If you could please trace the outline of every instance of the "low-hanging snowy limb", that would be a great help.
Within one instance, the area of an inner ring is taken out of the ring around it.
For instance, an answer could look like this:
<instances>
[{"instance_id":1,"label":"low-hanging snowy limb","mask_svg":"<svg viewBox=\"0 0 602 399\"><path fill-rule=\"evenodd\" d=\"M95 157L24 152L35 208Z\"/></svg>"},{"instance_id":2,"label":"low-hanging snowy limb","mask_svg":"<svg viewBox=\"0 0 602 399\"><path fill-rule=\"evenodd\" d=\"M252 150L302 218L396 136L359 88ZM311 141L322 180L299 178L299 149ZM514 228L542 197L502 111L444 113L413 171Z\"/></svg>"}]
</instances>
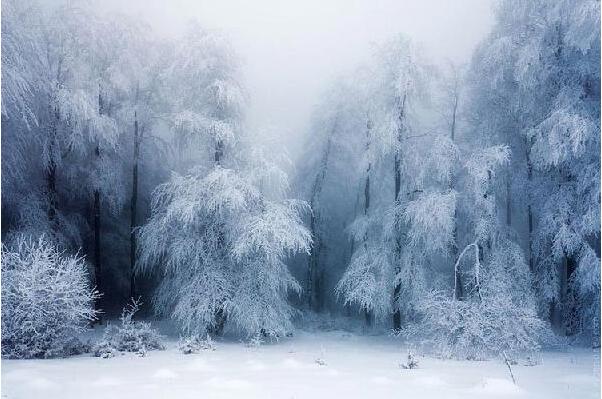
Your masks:
<instances>
[{"instance_id":1,"label":"low-hanging snowy limb","mask_svg":"<svg viewBox=\"0 0 602 399\"><path fill-rule=\"evenodd\" d=\"M474 248L475 252L475 262L474 266L475 284L475 288L481 300L479 276L480 272L479 246L476 241L467 245L460 254L454 265L454 288L452 298L458 299L458 277L457 279L459 265L465 253L472 247Z\"/></svg>"}]
</instances>

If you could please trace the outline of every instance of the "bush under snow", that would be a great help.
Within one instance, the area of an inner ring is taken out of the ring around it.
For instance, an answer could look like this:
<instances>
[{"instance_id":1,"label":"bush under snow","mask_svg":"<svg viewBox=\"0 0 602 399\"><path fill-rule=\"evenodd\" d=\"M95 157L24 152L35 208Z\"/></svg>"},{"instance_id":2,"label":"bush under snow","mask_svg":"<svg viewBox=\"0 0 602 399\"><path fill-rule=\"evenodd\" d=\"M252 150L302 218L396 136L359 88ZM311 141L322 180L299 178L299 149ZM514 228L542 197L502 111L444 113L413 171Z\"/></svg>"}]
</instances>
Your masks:
<instances>
[{"instance_id":1,"label":"bush under snow","mask_svg":"<svg viewBox=\"0 0 602 399\"><path fill-rule=\"evenodd\" d=\"M93 308L94 301L99 294L89 286L85 262L82 257L65 254L43 237L36 240L21 235L16 237L9 246L3 246L2 251L2 356L10 358L43 358L68 355L80 351L76 334L83 330L88 323L96 318L97 313Z\"/></svg>"},{"instance_id":2,"label":"bush under snow","mask_svg":"<svg viewBox=\"0 0 602 399\"><path fill-rule=\"evenodd\" d=\"M199 335L194 335L186 337L181 338L178 344L178 350L184 354L193 354L198 353L203 350L209 350L213 351L217 349L216 348L214 342L211 338L208 333L204 339Z\"/></svg>"},{"instance_id":3,"label":"bush under snow","mask_svg":"<svg viewBox=\"0 0 602 399\"><path fill-rule=\"evenodd\" d=\"M95 346L93 350L93 356L107 358L112 357L121 352L131 352L136 353L141 356L145 356L148 350L161 350L166 349L162 343L162 337L156 330L151 327L150 323L132 320L134 314L138 312L141 304L140 300L132 300L129 304L124 307L120 318L121 326L109 325L106 329L102 339Z\"/></svg>"},{"instance_id":4,"label":"bush under snow","mask_svg":"<svg viewBox=\"0 0 602 399\"><path fill-rule=\"evenodd\" d=\"M505 351L511 357L529 354L540 350L542 337L546 333L545 325L538 317L533 309L525 309L501 303L495 297L490 301L480 301L476 300L460 301L437 294L433 294L419 305L424 317L417 323L409 326L405 331L407 335L420 341L423 348L433 352L437 355L448 358L479 360L495 357Z\"/></svg>"}]
</instances>

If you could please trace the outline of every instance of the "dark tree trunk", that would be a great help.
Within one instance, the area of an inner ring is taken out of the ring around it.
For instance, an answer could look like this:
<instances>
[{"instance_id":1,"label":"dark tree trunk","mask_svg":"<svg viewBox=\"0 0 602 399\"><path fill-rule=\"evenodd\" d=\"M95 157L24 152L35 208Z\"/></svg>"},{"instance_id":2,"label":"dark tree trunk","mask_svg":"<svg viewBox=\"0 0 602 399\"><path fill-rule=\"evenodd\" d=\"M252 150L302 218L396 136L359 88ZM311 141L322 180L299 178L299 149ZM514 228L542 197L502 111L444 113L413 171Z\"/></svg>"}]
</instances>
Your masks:
<instances>
[{"instance_id":1,"label":"dark tree trunk","mask_svg":"<svg viewBox=\"0 0 602 399\"><path fill-rule=\"evenodd\" d=\"M222 160L224 153L224 143L220 140L221 141L217 141L215 149L214 160L216 165L221 165Z\"/></svg>"},{"instance_id":2,"label":"dark tree trunk","mask_svg":"<svg viewBox=\"0 0 602 399\"><path fill-rule=\"evenodd\" d=\"M511 179L511 173L509 170L506 177L506 223L507 227L512 225L512 202Z\"/></svg>"},{"instance_id":3,"label":"dark tree trunk","mask_svg":"<svg viewBox=\"0 0 602 399\"><path fill-rule=\"evenodd\" d=\"M531 192L532 172L532 163L530 155L530 147L531 143L530 140L527 140L526 151L527 175L527 191L528 195L527 202L528 234L528 256L529 268L532 273L534 272L534 268L533 249L532 250L533 242L533 220L531 200L532 200Z\"/></svg>"},{"instance_id":4,"label":"dark tree trunk","mask_svg":"<svg viewBox=\"0 0 602 399\"><path fill-rule=\"evenodd\" d=\"M220 336L223 332L227 318L227 317L224 311L224 302L222 302L216 311L214 315L214 325L212 331L214 334ZM216 167L221 166L223 158L224 152L224 144L222 140L218 140L215 146L214 159ZM218 246L223 255L221 256L225 256L225 234L223 229L219 229Z\"/></svg>"},{"instance_id":5,"label":"dark tree trunk","mask_svg":"<svg viewBox=\"0 0 602 399\"><path fill-rule=\"evenodd\" d=\"M322 249L322 245L319 227L319 215L318 204L327 172L332 142L332 137L336 130L337 124L337 120L335 119L332 129L327 141L326 146L320 164L320 168L313 183L310 204L311 209L310 224L310 229L314 242L308 263L308 272L307 295L309 309L317 312L321 311L322 303L322 287L320 265L320 257Z\"/></svg>"},{"instance_id":6,"label":"dark tree trunk","mask_svg":"<svg viewBox=\"0 0 602 399\"><path fill-rule=\"evenodd\" d=\"M394 194L395 204L398 206L401 200L400 196L401 188L401 149L397 147L394 160ZM393 301L394 306L393 323L393 328L397 330L401 329L401 315L398 304L400 299L399 297L401 290L401 285L398 281L394 286ZM397 145L401 147L402 143L405 118L405 107L407 95L405 92L403 97L399 103L399 107L397 139ZM401 256L401 237L397 231L395 242L394 255L396 281L401 269L399 264Z\"/></svg>"},{"instance_id":7,"label":"dark tree trunk","mask_svg":"<svg viewBox=\"0 0 602 399\"><path fill-rule=\"evenodd\" d=\"M372 326L373 322L373 318L372 313L366 310L364 313L365 321L367 326L370 327Z\"/></svg>"},{"instance_id":8,"label":"dark tree trunk","mask_svg":"<svg viewBox=\"0 0 602 399\"><path fill-rule=\"evenodd\" d=\"M93 195L93 213L94 235L94 273L96 289L102 294L105 294L103 289L101 277L102 270L101 263L101 206L100 193L99 189L95 189ZM99 85L98 106L99 115L103 115L105 111L105 105L103 99L101 90ZM101 152L98 140L95 149L95 155L97 162L100 162ZM100 311L102 306L102 297L95 300L95 309ZM98 316L98 323L102 325L102 317Z\"/></svg>"},{"instance_id":9,"label":"dark tree trunk","mask_svg":"<svg viewBox=\"0 0 602 399\"><path fill-rule=\"evenodd\" d=\"M358 186L358 188L353 213L353 217L354 219L357 215L361 200L361 182ZM355 239L351 239L350 242L348 255L347 260L347 264L351 263L355 249ZM351 316L351 308L348 304L344 304L344 315L348 317Z\"/></svg>"},{"instance_id":10,"label":"dark tree trunk","mask_svg":"<svg viewBox=\"0 0 602 399\"><path fill-rule=\"evenodd\" d=\"M308 273L307 292L308 308L311 310L318 311L317 306L318 299L317 298L317 292L319 284L317 274L319 254L321 249L320 237L316 227L316 216L312 206L312 213L310 217L310 229L313 239L313 247L308 260Z\"/></svg>"},{"instance_id":11,"label":"dark tree trunk","mask_svg":"<svg viewBox=\"0 0 602 399\"><path fill-rule=\"evenodd\" d=\"M396 283L394 287L393 300L395 310L393 316L393 327L396 331L401 329L401 313L398 306L401 287L400 283ZM395 156L394 174L395 192L395 203L399 205L400 198L399 198L401 187L401 180L400 155L398 150ZM400 273L400 267L398 263L400 259L401 249L401 243L399 234L397 232L395 242L395 271L396 275Z\"/></svg>"},{"instance_id":12,"label":"dark tree trunk","mask_svg":"<svg viewBox=\"0 0 602 399\"><path fill-rule=\"evenodd\" d=\"M456 90L454 93L454 100L452 112L451 134L451 138L452 142L455 142L456 118L457 120L457 110L459 98L458 97L457 88L456 86Z\"/></svg>"},{"instance_id":13,"label":"dark tree trunk","mask_svg":"<svg viewBox=\"0 0 602 399\"><path fill-rule=\"evenodd\" d=\"M568 330L566 321L563 314L566 313L566 309L568 296L569 259L569 258L566 254L562 259L558 273L559 273L560 286L559 299L560 300L552 302L552 309L551 320L553 325L557 330L559 334L567 335Z\"/></svg>"},{"instance_id":14,"label":"dark tree trunk","mask_svg":"<svg viewBox=\"0 0 602 399\"><path fill-rule=\"evenodd\" d=\"M451 249L451 258L454 263L454 268L458 258L458 244L457 211L455 208L454 213L453 241ZM454 298L457 300L462 300L464 296L463 289L463 283L461 270L459 264L456 271L455 269L454 278L455 278L454 285L455 289L454 294ZM451 185L450 183L450 188L454 189L453 176Z\"/></svg>"},{"instance_id":15,"label":"dark tree trunk","mask_svg":"<svg viewBox=\"0 0 602 399\"><path fill-rule=\"evenodd\" d=\"M137 114L135 111L134 118L134 146L133 159L132 182L132 193L130 207L131 212L130 229L130 298L136 298L135 275L136 254L137 246L135 229L137 225L137 212L138 190L138 171L139 149L140 145Z\"/></svg>"},{"instance_id":16,"label":"dark tree trunk","mask_svg":"<svg viewBox=\"0 0 602 399\"><path fill-rule=\"evenodd\" d=\"M454 224L452 236L453 237L453 241L451 249L451 258L455 266L458 256L458 238L457 215L457 206L454 210ZM463 300L463 288L462 275L459 266L455 274L455 280L454 284L455 288L454 297L457 300ZM455 136L457 113L458 101L457 86L454 92L454 100L452 112L451 135L451 141L455 144ZM450 190L454 190L455 186L454 174L451 175L450 182Z\"/></svg>"},{"instance_id":17,"label":"dark tree trunk","mask_svg":"<svg viewBox=\"0 0 602 399\"><path fill-rule=\"evenodd\" d=\"M368 162L366 173L366 177L364 189L364 215L368 215L370 204L370 182L371 162ZM366 137L366 153L369 157L369 153L371 141L372 136L371 138L372 121L368 118L366 128L367 126ZM365 310L365 316L366 324L369 328L372 324L372 317L371 313L367 310ZM366 246L368 237L366 235L364 238L364 246Z\"/></svg>"},{"instance_id":18,"label":"dark tree trunk","mask_svg":"<svg viewBox=\"0 0 602 399\"><path fill-rule=\"evenodd\" d=\"M94 197L93 216L94 220L94 272L96 289L102 293L103 289L101 279L101 222L100 211L101 213L100 204L100 194L99 190L94 190ZM99 297L95 303L95 310L101 310L101 300ZM100 316L97 321L102 325L102 319Z\"/></svg>"},{"instance_id":19,"label":"dark tree trunk","mask_svg":"<svg viewBox=\"0 0 602 399\"><path fill-rule=\"evenodd\" d=\"M49 128L49 137L50 135L48 154L49 152L49 160L46 169L46 187L48 199L48 209L47 213L50 226L53 234L58 230L57 220L58 196L56 185L57 163L56 157L58 152L56 147L57 145L57 131L60 120L60 115L58 107L51 107L50 116L51 120Z\"/></svg>"},{"instance_id":20,"label":"dark tree trunk","mask_svg":"<svg viewBox=\"0 0 602 399\"><path fill-rule=\"evenodd\" d=\"M222 308L218 309L214 317L215 317L215 324L212 330L212 331L215 335L220 336L222 335L225 325L226 320L227 318Z\"/></svg>"},{"instance_id":21,"label":"dark tree trunk","mask_svg":"<svg viewBox=\"0 0 602 399\"><path fill-rule=\"evenodd\" d=\"M46 176L47 188L49 205L48 212L48 218L50 222L51 228L55 228L56 217L57 211L57 203L58 205L56 186L56 164L53 159L50 159L49 164L47 167Z\"/></svg>"}]
</instances>

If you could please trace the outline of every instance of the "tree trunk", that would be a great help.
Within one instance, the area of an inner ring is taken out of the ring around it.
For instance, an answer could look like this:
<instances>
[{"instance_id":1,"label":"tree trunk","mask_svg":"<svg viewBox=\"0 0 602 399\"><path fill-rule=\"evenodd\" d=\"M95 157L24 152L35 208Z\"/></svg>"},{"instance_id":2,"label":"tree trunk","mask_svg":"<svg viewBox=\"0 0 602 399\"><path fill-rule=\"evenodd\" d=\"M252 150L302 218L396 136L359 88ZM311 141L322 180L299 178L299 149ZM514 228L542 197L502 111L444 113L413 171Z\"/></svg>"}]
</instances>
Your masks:
<instances>
[{"instance_id":1,"label":"tree trunk","mask_svg":"<svg viewBox=\"0 0 602 399\"><path fill-rule=\"evenodd\" d=\"M529 268L532 273L534 272L534 261L532 252L533 252L532 245L533 247L533 219L531 202L532 198L531 193L532 169L532 162L530 158L530 147L531 143L530 140L527 140L526 152L527 174L527 180L528 178L527 187L528 196L527 200L528 202L527 207L528 229L528 254Z\"/></svg>"},{"instance_id":2,"label":"tree trunk","mask_svg":"<svg viewBox=\"0 0 602 399\"><path fill-rule=\"evenodd\" d=\"M100 211L101 213L100 204L100 193L97 188L94 192L93 219L94 217L94 271L96 288L99 292L103 293L101 278L101 222ZM95 303L95 309L101 311L101 298L98 298ZM100 151L98 145L95 152L98 158ZM102 325L102 317L98 316L98 323Z\"/></svg>"},{"instance_id":3,"label":"tree trunk","mask_svg":"<svg viewBox=\"0 0 602 399\"><path fill-rule=\"evenodd\" d=\"M317 280L317 272L318 264L317 266L320 250L320 238L316 228L316 216L312 206L312 212L310 218L310 229L313 239L313 247L308 260L308 272L307 293L308 307L310 310L317 311L317 285L319 284Z\"/></svg>"},{"instance_id":4,"label":"tree trunk","mask_svg":"<svg viewBox=\"0 0 602 399\"><path fill-rule=\"evenodd\" d=\"M401 188L401 148L397 148L395 153L394 164L394 194L395 204L398 206L401 200L400 196ZM401 314L398 306L401 289L401 285L398 281L394 286L393 301L394 306L393 323L393 328L397 330L401 329ZM407 95L405 92L400 102L399 107L398 123L399 123L397 135L398 146L401 147L403 138L403 128L405 120L405 106ZM401 271L400 265L401 251L401 238L398 231L396 235L394 254L394 260L395 277L397 281L397 276Z\"/></svg>"},{"instance_id":5,"label":"tree trunk","mask_svg":"<svg viewBox=\"0 0 602 399\"><path fill-rule=\"evenodd\" d=\"M318 204L327 172L329 159L332 143L332 137L336 131L337 123L337 119L335 119L332 129L327 141L326 146L320 164L320 168L313 183L310 204L311 209L310 224L310 230L314 240L314 244L308 262L308 277L307 290L308 308L317 312L321 311L321 299L322 295L321 290L322 288L320 266L319 262L322 245L319 229L319 217Z\"/></svg>"},{"instance_id":6,"label":"tree trunk","mask_svg":"<svg viewBox=\"0 0 602 399\"><path fill-rule=\"evenodd\" d=\"M558 305L556 310L558 314L557 315L557 320L559 332L564 335L567 335L567 326L563 316L564 316L563 311L567 311L566 310L568 295L568 279L569 261L569 257L565 255L561 261L560 270L560 289Z\"/></svg>"},{"instance_id":7,"label":"tree trunk","mask_svg":"<svg viewBox=\"0 0 602 399\"><path fill-rule=\"evenodd\" d=\"M364 215L367 216L369 211L370 203L370 181L371 163L369 160L366 170L366 177L364 189ZM366 137L366 153L369 158L369 153L371 141L371 137L372 121L368 118L366 128L367 126ZM365 313L366 324L369 328L372 324L372 317L370 312L366 308ZM367 246L367 241L368 237L366 235L364 238L364 246Z\"/></svg>"},{"instance_id":8,"label":"tree trunk","mask_svg":"<svg viewBox=\"0 0 602 399\"><path fill-rule=\"evenodd\" d=\"M454 210L454 224L452 236L453 240L451 251L451 257L455 265L458 259L458 241L457 214L457 206ZM457 300L463 300L463 287L461 271L459 267L455 267L454 278L454 298ZM454 101L452 110L451 137L451 141L455 144L455 136L458 101L458 90L456 85L454 93ZM450 190L454 190L455 186L454 175L452 174L450 181Z\"/></svg>"},{"instance_id":9,"label":"tree trunk","mask_svg":"<svg viewBox=\"0 0 602 399\"><path fill-rule=\"evenodd\" d=\"M452 112L451 136L451 141L455 143L455 136L456 124L457 114L458 100L459 100L457 92L457 88L456 87L456 91L454 94L454 102Z\"/></svg>"},{"instance_id":10,"label":"tree trunk","mask_svg":"<svg viewBox=\"0 0 602 399\"><path fill-rule=\"evenodd\" d=\"M506 225L510 227L512 224L512 203L511 180L511 173L509 170L506 177Z\"/></svg>"},{"instance_id":11,"label":"tree trunk","mask_svg":"<svg viewBox=\"0 0 602 399\"><path fill-rule=\"evenodd\" d=\"M53 234L58 228L56 219L58 202L58 196L56 186L56 179L57 163L55 158L57 151L56 146L57 132L60 116L58 108L54 108L51 116L52 120L50 128L49 153L49 161L46 170L46 180L48 200L48 218Z\"/></svg>"},{"instance_id":12,"label":"tree trunk","mask_svg":"<svg viewBox=\"0 0 602 399\"><path fill-rule=\"evenodd\" d=\"M102 269L101 264L101 215L100 192L98 188L94 190L93 209L94 231L94 272L96 289L102 294L104 294L102 285L101 276ZM104 115L104 104L101 90L99 85L98 108L99 115ZM95 156L97 161L99 163L101 154L99 141L97 140L95 151ZM101 310L101 296L95 302L95 309L99 311ZM102 317L98 316L98 323L102 325Z\"/></svg>"},{"instance_id":13,"label":"tree trunk","mask_svg":"<svg viewBox=\"0 0 602 399\"><path fill-rule=\"evenodd\" d=\"M401 315L398 302L401 289L400 283L396 283L394 287L393 301L395 310L393 316L393 326L394 330L401 330ZM400 200L399 196L401 188L401 178L400 161L399 150L395 155L394 181L395 185L395 202L398 206ZM394 257L396 279L401 270L400 269L399 262L401 255L401 243L399 234L396 234L395 245L395 259Z\"/></svg>"},{"instance_id":14,"label":"tree trunk","mask_svg":"<svg viewBox=\"0 0 602 399\"><path fill-rule=\"evenodd\" d=\"M46 174L46 178L48 198L49 205L48 212L48 219L50 223L51 229L56 229L56 225L57 203L58 205L56 186L56 165L55 160L51 158L47 167Z\"/></svg>"},{"instance_id":15,"label":"tree trunk","mask_svg":"<svg viewBox=\"0 0 602 399\"><path fill-rule=\"evenodd\" d=\"M222 160L224 152L224 145L223 141L219 140L216 144L215 150L214 159L216 165L221 165Z\"/></svg>"},{"instance_id":16,"label":"tree trunk","mask_svg":"<svg viewBox=\"0 0 602 399\"><path fill-rule=\"evenodd\" d=\"M459 265L456 271L455 269L454 277L455 281L454 282L455 291L454 292L454 298L457 300L462 300L464 296L463 293L463 286L461 268L460 270ZM454 220L453 239L454 241L451 249L452 255L452 259L456 262L458 258L457 228L457 212L455 209L454 214Z\"/></svg>"},{"instance_id":17,"label":"tree trunk","mask_svg":"<svg viewBox=\"0 0 602 399\"><path fill-rule=\"evenodd\" d=\"M130 207L131 212L130 227L130 298L136 298L135 275L136 253L136 244L137 246L135 230L137 223L137 212L138 190L138 171L139 149L140 145L137 114L135 111L134 116L134 148L133 159L132 182L132 193Z\"/></svg>"},{"instance_id":18,"label":"tree trunk","mask_svg":"<svg viewBox=\"0 0 602 399\"><path fill-rule=\"evenodd\" d=\"M491 249L492 245L492 241L491 234L489 234L486 239L484 243L480 243L479 246L480 260L482 263L488 254L489 256ZM487 187L482 197L486 200L493 195L493 188L491 183L492 179L492 174L491 170L487 170ZM494 215L489 215L492 217Z\"/></svg>"},{"instance_id":19,"label":"tree trunk","mask_svg":"<svg viewBox=\"0 0 602 399\"><path fill-rule=\"evenodd\" d=\"M58 204L58 195L56 185L57 159L56 160L57 153L60 155L59 149L56 148L58 131L60 120L60 109L56 97L51 97L50 103L49 116L50 120L49 161L46 172L46 180L48 195L48 217L50 226L53 234L57 232L58 228L58 224L56 219ZM56 79L57 84L55 88L58 92L58 83L61 79L62 69L62 58L60 58L57 66ZM53 96L58 95L55 91Z\"/></svg>"},{"instance_id":20,"label":"tree trunk","mask_svg":"<svg viewBox=\"0 0 602 399\"><path fill-rule=\"evenodd\" d=\"M216 311L214 315L214 321L213 334L220 336L223 332L227 317L224 311L224 303L222 302L219 307ZM215 165L216 167L221 166L222 161L224 153L224 145L223 141L219 140L216 143L214 157ZM219 229L218 244L221 251L224 251L225 235L223 229Z\"/></svg>"}]
</instances>

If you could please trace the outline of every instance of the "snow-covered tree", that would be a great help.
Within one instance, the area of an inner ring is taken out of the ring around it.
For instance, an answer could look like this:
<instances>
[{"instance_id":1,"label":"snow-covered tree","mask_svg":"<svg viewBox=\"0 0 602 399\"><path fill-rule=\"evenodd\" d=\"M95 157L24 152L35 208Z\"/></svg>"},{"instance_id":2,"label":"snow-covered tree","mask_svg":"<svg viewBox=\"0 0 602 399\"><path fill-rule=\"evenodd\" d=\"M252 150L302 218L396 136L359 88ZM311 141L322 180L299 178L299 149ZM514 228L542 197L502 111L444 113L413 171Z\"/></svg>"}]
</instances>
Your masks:
<instances>
[{"instance_id":1,"label":"snow-covered tree","mask_svg":"<svg viewBox=\"0 0 602 399\"><path fill-rule=\"evenodd\" d=\"M467 243L456 259L454 267L454 276L461 273L462 279L453 278L453 287L445 290L432 290L418 303L416 323L409 325L404 332L407 336L420 342L426 351L432 351L440 355L458 358L481 359L499 355L503 352L514 357L523 356L539 349L546 336L545 325L538 316L532 277L521 247L512 240L513 235L499 220L493 186L498 174L509 161L508 147L498 146L476 151L465 163L465 177L459 201L462 215L468 218L467 222L472 228L467 238ZM452 213L448 212L447 232L451 235L453 228ZM430 219L426 224L435 227L439 224ZM440 248L449 248L445 241Z\"/></svg>"},{"instance_id":2,"label":"snow-covered tree","mask_svg":"<svg viewBox=\"0 0 602 399\"><path fill-rule=\"evenodd\" d=\"M413 318L413 306L424 290L423 280L427 262L424 245L430 244L432 240L417 240L418 230L412 231L413 225L418 229L418 203L423 195L425 200L438 201L435 195L442 194L441 201L445 203L454 198L447 186L442 193L437 184L441 179L449 180L449 163L454 154L453 144L446 149L443 139L428 131L428 124L423 122L421 115L428 112L429 87L427 83L426 74L429 69L408 41L402 37L379 46L375 54L375 65L363 78L369 81L365 90L366 110L368 115L365 156L367 160L366 171L364 191L364 214L353 223L351 231L354 238L356 254L352 256L349 269L342 278L337 291L349 302L355 302L362 308L381 317L393 313L394 328L400 329L403 315L407 322ZM441 207L442 212L455 210L453 205ZM388 184L385 177L391 169L394 173ZM378 196L371 195L371 186L377 188ZM383 197L383 193L391 193L389 198ZM442 150L434 155L429 152ZM446 234L445 230L436 234ZM388 291L391 298L386 298Z\"/></svg>"},{"instance_id":3,"label":"snow-covered tree","mask_svg":"<svg viewBox=\"0 0 602 399\"><path fill-rule=\"evenodd\" d=\"M207 160L207 154L201 152L205 158L198 159L199 153L198 149L205 145L210 146L215 150L210 154L215 163L223 162L223 157L229 148L235 144L235 140L239 135L240 123L245 101L245 95L239 80L239 62L228 41L220 32L206 30L194 23L189 25L186 33L173 52L171 62L167 65L165 73L167 95L172 105L172 111L169 117L174 133L174 144L179 160L178 172L185 172L187 168L203 160Z\"/></svg>"},{"instance_id":4,"label":"snow-covered tree","mask_svg":"<svg viewBox=\"0 0 602 399\"><path fill-rule=\"evenodd\" d=\"M273 201L261 193L252 178L219 166L205 176L201 169L194 169L186 176L175 175L155 192L152 217L140 231L140 271L149 271L157 268L164 274L154 302L158 311L177 320L186 332L202 334L208 331L219 331L226 318L243 333L248 335L261 334L278 336L289 330L293 310L287 302L287 292L292 289L298 291L300 287L290 274L284 261L289 254L309 250L310 236L300 219L304 204L296 201Z\"/></svg>"},{"instance_id":5,"label":"snow-covered tree","mask_svg":"<svg viewBox=\"0 0 602 399\"><path fill-rule=\"evenodd\" d=\"M301 289L284 262L289 254L308 251L311 238L300 219L305 203L282 200L280 196L287 188L286 176L249 144L242 148L241 121L244 96L238 80L238 64L230 47L221 35L191 26L167 70L166 79L178 88L170 119L175 130L175 144L180 157L203 142L210 150L180 162L179 171L188 163L197 164L186 173L174 173L170 180L156 189L153 195L152 214L147 224L140 229L139 267L141 272L159 269L163 274L154 302L157 311L175 318L188 334L220 333L226 322L246 335L262 334L272 336L281 335L291 328L290 321L293 311L287 301L287 291Z\"/></svg>"}]
</instances>

